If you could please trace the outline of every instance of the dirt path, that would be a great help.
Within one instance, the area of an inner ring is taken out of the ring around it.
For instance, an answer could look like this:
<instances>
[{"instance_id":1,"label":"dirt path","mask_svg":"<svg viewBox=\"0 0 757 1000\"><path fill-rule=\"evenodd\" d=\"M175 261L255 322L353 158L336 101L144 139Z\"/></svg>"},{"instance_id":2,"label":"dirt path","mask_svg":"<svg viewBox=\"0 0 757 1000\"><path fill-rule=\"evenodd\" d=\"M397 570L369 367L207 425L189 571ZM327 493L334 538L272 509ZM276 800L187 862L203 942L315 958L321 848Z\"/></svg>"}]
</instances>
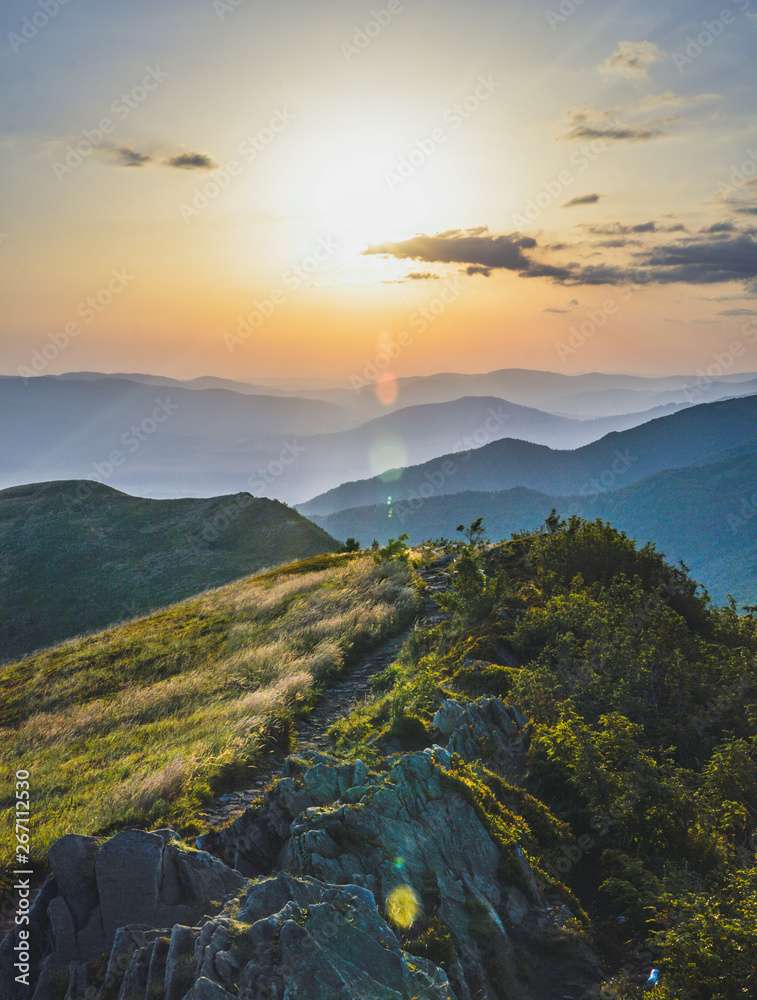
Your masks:
<instances>
[{"instance_id":1,"label":"dirt path","mask_svg":"<svg viewBox=\"0 0 757 1000\"><path fill-rule=\"evenodd\" d=\"M308 751L326 752L329 748L327 731L331 725L350 712L354 706L369 693L372 678L388 667L396 658L415 624L428 627L445 619L434 599L434 595L446 587L446 560L418 570L426 585L423 605L414 623L368 652L326 690L312 711L296 722L297 753ZM204 813L202 819L210 830L225 826L248 807L283 767L286 755L275 752L256 770L251 787L221 794Z\"/></svg>"}]
</instances>

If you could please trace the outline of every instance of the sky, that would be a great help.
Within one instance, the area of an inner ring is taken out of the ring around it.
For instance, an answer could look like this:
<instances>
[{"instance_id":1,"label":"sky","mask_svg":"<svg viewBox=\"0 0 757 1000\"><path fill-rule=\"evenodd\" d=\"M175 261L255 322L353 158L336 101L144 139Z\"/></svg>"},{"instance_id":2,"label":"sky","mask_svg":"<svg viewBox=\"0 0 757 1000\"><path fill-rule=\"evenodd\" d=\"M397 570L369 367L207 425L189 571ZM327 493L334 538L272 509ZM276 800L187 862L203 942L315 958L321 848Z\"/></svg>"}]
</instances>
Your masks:
<instances>
[{"instance_id":1,"label":"sky","mask_svg":"<svg viewBox=\"0 0 757 1000\"><path fill-rule=\"evenodd\" d=\"M726 374L757 369L757 0L627 0L456 0L288 0L276 5L249 0L5 0L0 15L0 372L29 375L77 370L146 371L184 378L205 374L245 379L303 378L342 384L382 376L523 367L565 371Z\"/></svg>"}]
</instances>

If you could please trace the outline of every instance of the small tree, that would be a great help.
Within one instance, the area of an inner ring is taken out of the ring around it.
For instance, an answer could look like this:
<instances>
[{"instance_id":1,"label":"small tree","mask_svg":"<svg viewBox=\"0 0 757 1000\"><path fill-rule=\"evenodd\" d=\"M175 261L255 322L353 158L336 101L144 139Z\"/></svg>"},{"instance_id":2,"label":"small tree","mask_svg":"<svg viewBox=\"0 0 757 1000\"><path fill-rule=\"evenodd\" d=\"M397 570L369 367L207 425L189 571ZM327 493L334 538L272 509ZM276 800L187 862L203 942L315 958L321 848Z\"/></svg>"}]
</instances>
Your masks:
<instances>
[{"instance_id":1,"label":"small tree","mask_svg":"<svg viewBox=\"0 0 757 1000\"><path fill-rule=\"evenodd\" d=\"M343 547L343 551L348 553L353 552L359 551L361 547L360 542L351 536L345 540Z\"/></svg>"},{"instance_id":2,"label":"small tree","mask_svg":"<svg viewBox=\"0 0 757 1000\"><path fill-rule=\"evenodd\" d=\"M468 545L472 546L479 545L483 542L486 532L483 517L478 517L467 526L463 524L458 525L457 532L464 535Z\"/></svg>"},{"instance_id":3,"label":"small tree","mask_svg":"<svg viewBox=\"0 0 757 1000\"><path fill-rule=\"evenodd\" d=\"M385 546L377 549L373 549L373 555L376 562L389 562L407 558L409 550L407 542L409 537L408 533L403 533L396 539L390 538Z\"/></svg>"}]
</instances>

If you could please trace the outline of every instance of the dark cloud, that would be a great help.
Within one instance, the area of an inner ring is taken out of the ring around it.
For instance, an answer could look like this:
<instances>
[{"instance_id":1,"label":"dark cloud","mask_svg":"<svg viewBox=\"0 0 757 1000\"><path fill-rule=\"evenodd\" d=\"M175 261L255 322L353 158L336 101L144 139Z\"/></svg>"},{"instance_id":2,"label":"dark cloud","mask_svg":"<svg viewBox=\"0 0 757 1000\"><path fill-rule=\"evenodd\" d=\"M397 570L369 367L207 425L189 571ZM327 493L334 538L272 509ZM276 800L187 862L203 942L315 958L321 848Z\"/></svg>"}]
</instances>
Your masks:
<instances>
[{"instance_id":1,"label":"dark cloud","mask_svg":"<svg viewBox=\"0 0 757 1000\"><path fill-rule=\"evenodd\" d=\"M564 203L562 207L566 208L586 205L595 204L599 201L601 196L595 193L575 197Z\"/></svg>"},{"instance_id":2,"label":"dark cloud","mask_svg":"<svg viewBox=\"0 0 757 1000\"><path fill-rule=\"evenodd\" d=\"M623 142L645 142L660 138L668 134L666 130L657 126L635 126L629 125L619 126L584 123L574 125L563 138L574 141L582 141L605 140Z\"/></svg>"},{"instance_id":3,"label":"dark cloud","mask_svg":"<svg viewBox=\"0 0 757 1000\"><path fill-rule=\"evenodd\" d=\"M719 315L729 317L736 317L757 316L757 310L748 308L732 308L720 311Z\"/></svg>"},{"instance_id":4,"label":"dark cloud","mask_svg":"<svg viewBox=\"0 0 757 1000\"><path fill-rule=\"evenodd\" d=\"M407 275L407 279L416 281L421 280L439 280L440 275L430 272L412 272Z\"/></svg>"},{"instance_id":5,"label":"dark cloud","mask_svg":"<svg viewBox=\"0 0 757 1000\"><path fill-rule=\"evenodd\" d=\"M730 234L699 234L634 252L628 264L580 264L575 262L559 265L533 259L526 252L538 247L534 239L519 233L499 234L483 231L458 230L445 234L415 236L409 240L370 247L363 253L392 256L401 259L418 259L433 263L456 263L464 265L467 274L487 274L496 269L514 271L524 278L546 278L566 286L621 285L628 284L647 285L680 283L705 284L739 282L751 288L757 284L757 231L748 230ZM629 228L631 232L674 232L685 228L677 225L659 227L656 223L645 223Z\"/></svg>"},{"instance_id":6,"label":"dark cloud","mask_svg":"<svg viewBox=\"0 0 757 1000\"><path fill-rule=\"evenodd\" d=\"M700 233L710 234L727 233L731 233L737 231L737 226L732 221L725 220L700 229Z\"/></svg>"},{"instance_id":7,"label":"dark cloud","mask_svg":"<svg viewBox=\"0 0 757 1000\"><path fill-rule=\"evenodd\" d=\"M470 230L450 230L434 235L419 235L408 240L371 246L363 252L367 255L385 255L403 259L414 259L432 263L457 263L478 266L484 269L504 269L517 271L529 267L531 263L522 251L536 247L536 240L518 233L498 235L490 232L485 226ZM479 275L483 271L473 271Z\"/></svg>"},{"instance_id":8,"label":"dark cloud","mask_svg":"<svg viewBox=\"0 0 757 1000\"><path fill-rule=\"evenodd\" d=\"M184 153L173 156L164 161L165 165L175 168L187 170L212 170L217 168L217 165L208 155L200 153Z\"/></svg>"},{"instance_id":9,"label":"dark cloud","mask_svg":"<svg viewBox=\"0 0 757 1000\"><path fill-rule=\"evenodd\" d=\"M108 150L111 160L114 165L126 167L141 167L153 161L149 154L142 153L129 147L115 147Z\"/></svg>"},{"instance_id":10,"label":"dark cloud","mask_svg":"<svg viewBox=\"0 0 757 1000\"><path fill-rule=\"evenodd\" d=\"M735 209L740 214L752 216L757 216L757 204L752 206L741 206Z\"/></svg>"}]
</instances>

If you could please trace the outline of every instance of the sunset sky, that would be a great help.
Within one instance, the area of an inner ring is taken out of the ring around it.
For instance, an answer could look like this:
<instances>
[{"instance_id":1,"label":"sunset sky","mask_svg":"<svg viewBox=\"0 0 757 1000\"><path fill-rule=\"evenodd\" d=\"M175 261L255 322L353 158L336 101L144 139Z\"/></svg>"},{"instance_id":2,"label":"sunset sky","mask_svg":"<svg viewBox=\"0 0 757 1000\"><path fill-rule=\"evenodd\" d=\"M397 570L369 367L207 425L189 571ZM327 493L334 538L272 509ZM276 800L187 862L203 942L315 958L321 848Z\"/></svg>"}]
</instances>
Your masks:
<instances>
[{"instance_id":1,"label":"sunset sky","mask_svg":"<svg viewBox=\"0 0 757 1000\"><path fill-rule=\"evenodd\" d=\"M757 2L522 0L287 0L276 5L249 0L5 0L1 28L0 372L145 371L187 377L208 373L246 379L302 376L342 383L390 355L397 374L527 367L565 371L694 372L720 362L725 372L757 370Z\"/></svg>"}]
</instances>

